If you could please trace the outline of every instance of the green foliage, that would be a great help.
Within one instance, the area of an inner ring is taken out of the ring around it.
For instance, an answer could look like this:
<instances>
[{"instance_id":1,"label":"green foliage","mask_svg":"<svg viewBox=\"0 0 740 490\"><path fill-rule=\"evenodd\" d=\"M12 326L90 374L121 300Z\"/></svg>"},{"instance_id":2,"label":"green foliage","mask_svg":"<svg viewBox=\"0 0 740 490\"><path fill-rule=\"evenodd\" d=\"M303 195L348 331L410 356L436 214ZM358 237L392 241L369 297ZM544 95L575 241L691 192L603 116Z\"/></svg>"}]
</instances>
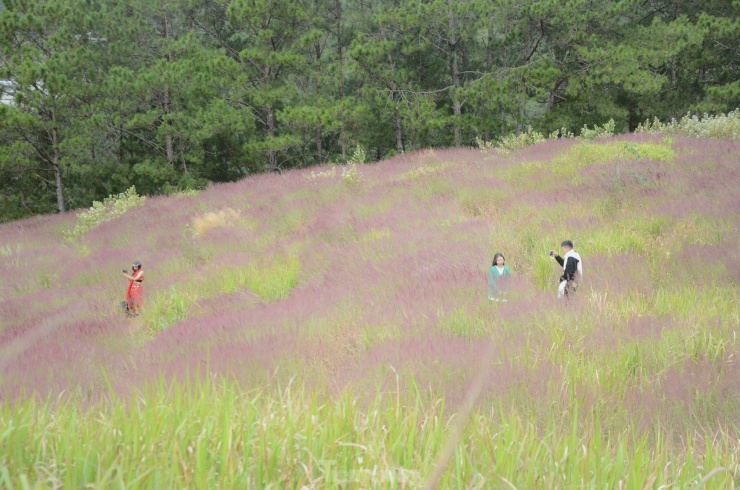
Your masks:
<instances>
[{"instance_id":1,"label":"green foliage","mask_svg":"<svg viewBox=\"0 0 740 490\"><path fill-rule=\"evenodd\" d=\"M76 240L88 232L104 223L117 218L125 214L132 209L143 206L145 198L140 196L136 193L136 189L132 186L126 191L117 195L112 195L108 197L101 202L97 201L93 202L93 206L86 211L77 215L77 223L73 229L64 233L65 237L69 240Z\"/></svg>"},{"instance_id":2,"label":"green foliage","mask_svg":"<svg viewBox=\"0 0 740 490\"><path fill-rule=\"evenodd\" d=\"M247 287L264 301L269 302L287 298L291 290L297 285L301 270L300 262L294 255L287 257L279 257L261 266L251 265L245 268L235 268L229 269L224 273L221 293L231 293L242 287Z\"/></svg>"},{"instance_id":3,"label":"green foliage","mask_svg":"<svg viewBox=\"0 0 740 490\"><path fill-rule=\"evenodd\" d=\"M0 13L0 77L3 102L0 106L0 222L37 214L89 207L92 202L134 184L142 195L171 194L181 190L202 189L210 182L234 181L251 174L335 162L362 163L429 147L447 148L471 145L508 152L549 139L574 137L569 128L582 128L580 137L587 140L637 127L639 120L670 120L688 111L720 115L739 106L740 93L735 50L738 25L736 6L731 2L685 2L668 9L626 1L584 8L581 1L566 3L530 0L520 2L376 0L370 2L239 0L227 4L214 0L132 0L126 3L100 0L93 9L85 0L9 1ZM725 120L642 125L644 130L737 139L737 112Z\"/></svg>"}]
</instances>

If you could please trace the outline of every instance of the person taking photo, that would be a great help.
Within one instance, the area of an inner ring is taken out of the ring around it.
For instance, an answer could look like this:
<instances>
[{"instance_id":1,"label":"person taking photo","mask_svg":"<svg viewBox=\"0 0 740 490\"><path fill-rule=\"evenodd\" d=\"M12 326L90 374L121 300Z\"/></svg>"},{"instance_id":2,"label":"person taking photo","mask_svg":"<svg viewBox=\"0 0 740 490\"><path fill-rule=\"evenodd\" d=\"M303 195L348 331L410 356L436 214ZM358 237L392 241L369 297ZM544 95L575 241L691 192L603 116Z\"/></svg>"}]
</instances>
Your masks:
<instances>
[{"instance_id":1,"label":"person taking photo","mask_svg":"<svg viewBox=\"0 0 740 490\"><path fill-rule=\"evenodd\" d=\"M558 298L563 298L573 294L577 289L583 274L582 260L579 254L573 250L573 241L566 240L561 243L561 249L563 256L558 255L553 250L548 253L564 270L559 279Z\"/></svg>"},{"instance_id":2,"label":"person taking photo","mask_svg":"<svg viewBox=\"0 0 740 490\"><path fill-rule=\"evenodd\" d=\"M127 270L123 270L123 276L129 280L129 284L126 295L125 309L127 316L137 316L140 310L144 305L142 284L144 279L144 272L141 263L137 261L132 265L132 273L130 276Z\"/></svg>"}]
</instances>

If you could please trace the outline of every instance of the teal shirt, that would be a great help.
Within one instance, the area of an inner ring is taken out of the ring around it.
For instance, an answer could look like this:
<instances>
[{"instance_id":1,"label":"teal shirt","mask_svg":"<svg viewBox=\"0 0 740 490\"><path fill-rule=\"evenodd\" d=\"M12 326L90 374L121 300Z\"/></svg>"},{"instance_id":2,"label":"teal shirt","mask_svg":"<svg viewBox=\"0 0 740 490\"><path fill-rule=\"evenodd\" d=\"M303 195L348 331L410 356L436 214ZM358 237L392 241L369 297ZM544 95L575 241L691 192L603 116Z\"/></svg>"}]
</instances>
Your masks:
<instances>
[{"instance_id":1,"label":"teal shirt","mask_svg":"<svg viewBox=\"0 0 740 490\"><path fill-rule=\"evenodd\" d=\"M510 280L512 276L510 269L505 265L501 274L496 266L492 266L490 269L489 278L489 289L492 291L508 291L510 284Z\"/></svg>"}]
</instances>

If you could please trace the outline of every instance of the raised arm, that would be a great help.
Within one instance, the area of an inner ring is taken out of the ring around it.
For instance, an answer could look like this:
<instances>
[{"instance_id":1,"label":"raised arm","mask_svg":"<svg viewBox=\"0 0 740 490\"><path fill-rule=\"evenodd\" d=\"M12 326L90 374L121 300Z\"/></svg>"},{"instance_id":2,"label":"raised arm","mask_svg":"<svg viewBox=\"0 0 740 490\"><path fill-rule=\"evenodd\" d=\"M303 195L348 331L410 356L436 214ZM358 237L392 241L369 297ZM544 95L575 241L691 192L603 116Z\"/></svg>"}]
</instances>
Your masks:
<instances>
[{"instance_id":1,"label":"raised arm","mask_svg":"<svg viewBox=\"0 0 740 490\"><path fill-rule=\"evenodd\" d=\"M126 273L123 273L123 276L130 281L134 281L143 279L144 277L144 271L140 270L135 273L136 274L130 275Z\"/></svg>"},{"instance_id":2,"label":"raised arm","mask_svg":"<svg viewBox=\"0 0 740 490\"><path fill-rule=\"evenodd\" d=\"M560 266L564 266L564 259L558 255L555 255L554 258L558 263Z\"/></svg>"}]
</instances>

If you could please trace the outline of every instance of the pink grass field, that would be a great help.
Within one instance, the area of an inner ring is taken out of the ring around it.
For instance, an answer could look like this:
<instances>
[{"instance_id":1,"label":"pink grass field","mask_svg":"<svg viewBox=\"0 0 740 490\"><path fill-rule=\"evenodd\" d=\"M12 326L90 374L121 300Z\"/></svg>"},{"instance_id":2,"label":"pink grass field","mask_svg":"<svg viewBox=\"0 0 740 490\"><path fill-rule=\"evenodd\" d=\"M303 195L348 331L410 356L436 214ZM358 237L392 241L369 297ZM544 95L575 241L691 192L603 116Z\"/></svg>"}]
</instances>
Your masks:
<instances>
[{"instance_id":1,"label":"pink grass field","mask_svg":"<svg viewBox=\"0 0 740 490\"><path fill-rule=\"evenodd\" d=\"M740 425L740 381L738 327L740 142L675 138L673 160L659 161L623 156L608 162L587 163L574 174L558 174L552 160L580 142L573 140L550 141L506 156L469 149L415 152L376 164L356 166L362 181L346 182L340 166L333 176L310 178L330 166L249 178L233 184L215 185L195 196L151 197L142 206L93 230L75 243L66 243L61 233L74 227L75 213L41 217L0 225L0 398L71 396L84 403L105 396L111 389L124 398L158 382L207 375L224 377L250 388L299 383L332 396L348 389L361 398L400 387L404 394L416 389L429 398L443 396L456 407L477 375L486 379L480 404L503 405L544 419L558 413L575 400L610 424L626 418L646 427L659 423L679 434L699 428L714 430ZM564 239L572 239L585 262L585 284L568 307L555 299L559 269L546 255ZM280 282L290 257L297 263L297 281L282 297L268 298L246 285L228 293L219 289L227 272L252 267L258 282ZM144 263L146 311L130 320L118 310L128 284L119 273L136 259ZM487 279L491 258L500 250L515 276L510 302L501 305L487 300ZM238 221L198 237L191 232L194 217L227 208L241 212ZM662 138L632 134L605 141L631 145L662 144ZM536 174L517 176L516 169L533 161L544 164ZM178 290L186 297L184 309L174 316Z\"/></svg>"}]
</instances>

